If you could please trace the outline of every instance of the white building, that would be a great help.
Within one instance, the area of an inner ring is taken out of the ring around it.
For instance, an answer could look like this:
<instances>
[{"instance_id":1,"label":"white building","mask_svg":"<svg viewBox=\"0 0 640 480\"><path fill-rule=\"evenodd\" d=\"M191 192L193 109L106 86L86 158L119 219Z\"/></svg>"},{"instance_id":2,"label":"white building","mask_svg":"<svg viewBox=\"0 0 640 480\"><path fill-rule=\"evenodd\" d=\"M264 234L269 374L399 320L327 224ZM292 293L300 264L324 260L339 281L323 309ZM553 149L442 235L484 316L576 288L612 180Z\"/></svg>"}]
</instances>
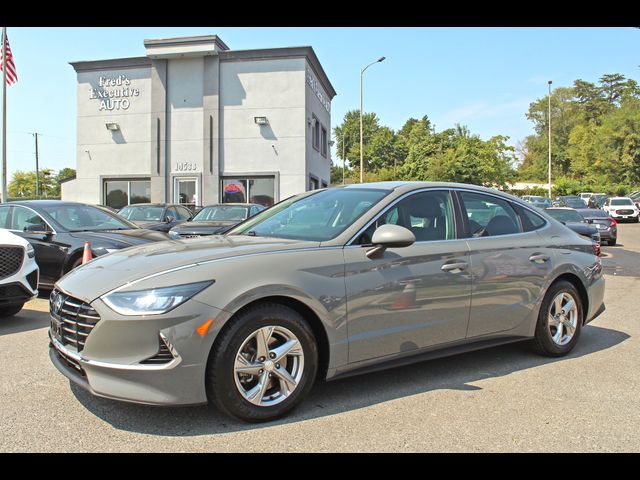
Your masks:
<instances>
[{"instance_id":1,"label":"white building","mask_svg":"<svg viewBox=\"0 0 640 480\"><path fill-rule=\"evenodd\" d=\"M311 47L300 47L231 51L217 35L153 40L145 40L146 57L70 63L77 72L77 178L62 184L62 199L120 207L130 203L161 202L203 205L227 201L249 201L269 205L294 194L328 185L330 178L331 101L336 93Z\"/></svg>"}]
</instances>

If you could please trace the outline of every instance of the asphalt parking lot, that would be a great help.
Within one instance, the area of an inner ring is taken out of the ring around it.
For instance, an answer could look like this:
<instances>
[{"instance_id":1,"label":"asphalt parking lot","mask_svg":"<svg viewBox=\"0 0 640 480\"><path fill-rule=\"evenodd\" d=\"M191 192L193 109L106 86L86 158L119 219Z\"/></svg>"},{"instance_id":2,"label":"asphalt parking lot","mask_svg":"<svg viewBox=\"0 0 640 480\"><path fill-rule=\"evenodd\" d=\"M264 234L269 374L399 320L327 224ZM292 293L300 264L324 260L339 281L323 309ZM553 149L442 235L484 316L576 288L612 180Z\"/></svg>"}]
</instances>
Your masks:
<instances>
[{"instance_id":1,"label":"asphalt parking lot","mask_svg":"<svg viewBox=\"0 0 640 480\"><path fill-rule=\"evenodd\" d=\"M640 224L619 225L618 244L614 247L603 246L603 263L607 278L606 312L583 330L579 344L568 357L553 359L536 356L523 344L515 344L318 385L304 403L287 418L267 424L251 425L231 420L210 407L163 408L133 405L95 398L74 386L49 361L47 299L34 299L14 318L0 319L0 452L317 452L423 452L509 452L514 451L531 452L640 452L640 332L636 301L640 286Z\"/></svg>"}]
</instances>

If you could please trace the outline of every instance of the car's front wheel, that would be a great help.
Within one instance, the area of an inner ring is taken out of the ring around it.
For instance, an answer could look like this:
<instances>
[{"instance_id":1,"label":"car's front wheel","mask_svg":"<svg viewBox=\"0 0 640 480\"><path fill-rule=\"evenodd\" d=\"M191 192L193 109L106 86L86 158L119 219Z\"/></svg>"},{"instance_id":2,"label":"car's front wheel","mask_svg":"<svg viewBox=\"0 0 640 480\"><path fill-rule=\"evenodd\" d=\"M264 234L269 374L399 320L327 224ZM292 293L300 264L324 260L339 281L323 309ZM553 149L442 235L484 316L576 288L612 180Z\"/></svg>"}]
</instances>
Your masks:
<instances>
[{"instance_id":1,"label":"car's front wheel","mask_svg":"<svg viewBox=\"0 0 640 480\"><path fill-rule=\"evenodd\" d=\"M317 370L318 358L317 346L312 330L302 316L292 309L283 305L271 303L264 303L250 308L235 318L223 330L212 348L207 367L207 396L221 411L243 420L253 422L269 421L284 415L301 402L313 385Z\"/></svg>"},{"instance_id":2,"label":"car's front wheel","mask_svg":"<svg viewBox=\"0 0 640 480\"><path fill-rule=\"evenodd\" d=\"M540 354L553 357L559 357L568 354L574 347L578 340L583 322L584 311L582 301L579 293L573 284L565 280L560 280L551 285L545 296L539 313L533 345L534 349Z\"/></svg>"}]
</instances>

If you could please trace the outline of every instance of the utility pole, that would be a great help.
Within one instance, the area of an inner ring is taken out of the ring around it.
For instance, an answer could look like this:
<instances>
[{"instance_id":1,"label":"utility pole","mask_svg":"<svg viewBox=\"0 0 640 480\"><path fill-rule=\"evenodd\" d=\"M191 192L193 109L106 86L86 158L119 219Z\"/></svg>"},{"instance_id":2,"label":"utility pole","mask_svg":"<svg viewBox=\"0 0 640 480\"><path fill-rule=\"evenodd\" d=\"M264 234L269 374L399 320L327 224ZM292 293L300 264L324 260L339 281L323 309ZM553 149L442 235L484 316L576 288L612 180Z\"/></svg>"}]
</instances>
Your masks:
<instances>
[{"instance_id":1,"label":"utility pole","mask_svg":"<svg viewBox=\"0 0 640 480\"><path fill-rule=\"evenodd\" d=\"M551 175L552 173L552 143L551 136L552 132L551 127L551 86L552 82L550 79L548 82L549 93L548 96L548 116L549 130L548 134L549 138L549 146L548 151L549 149L548 170L548 190L549 198L551 201L552 197Z\"/></svg>"},{"instance_id":2,"label":"utility pole","mask_svg":"<svg viewBox=\"0 0 640 480\"><path fill-rule=\"evenodd\" d=\"M38 147L38 133L33 133L33 134L35 138L35 150L36 172L36 197L38 198L40 197L39 180L39 168Z\"/></svg>"},{"instance_id":3,"label":"utility pole","mask_svg":"<svg viewBox=\"0 0 640 480\"><path fill-rule=\"evenodd\" d=\"M360 75L360 183L364 183L364 172L363 149L363 76L366 70L371 66L377 63L384 61L386 57L383 56L374 62L371 63L361 70Z\"/></svg>"}]
</instances>

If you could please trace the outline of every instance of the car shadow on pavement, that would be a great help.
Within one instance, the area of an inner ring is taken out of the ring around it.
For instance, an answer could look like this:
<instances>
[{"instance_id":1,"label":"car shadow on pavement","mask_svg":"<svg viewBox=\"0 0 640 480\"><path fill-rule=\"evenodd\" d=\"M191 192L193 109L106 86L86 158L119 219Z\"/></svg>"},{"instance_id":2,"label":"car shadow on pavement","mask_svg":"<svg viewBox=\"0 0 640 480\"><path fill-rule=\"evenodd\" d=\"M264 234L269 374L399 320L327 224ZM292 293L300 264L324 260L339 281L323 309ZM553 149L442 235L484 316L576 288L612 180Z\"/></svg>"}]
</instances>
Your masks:
<instances>
[{"instance_id":1,"label":"car shadow on pavement","mask_svg":"<svg viewBox=\"0 0 640 480\"><path fill-rule=\"evenodd\" d=\"M625 333L600 327L588 326L582 331L580 341L570 355L560 358L549 358L535 355L525 343L517 343L391 369L379 372L318 384L298 408L282 419L260 424L249 424L227 417L212 406L184 407L152 407L109 400L93 396L70 382L72 392L83 406L94 415L121 430L149 435L170 436L193 436L212 435L266 428L297 423L356 410L401 398L436 390L451 390L472 391L483 390L473 382L508 375L512 373L587 355L616 346L630 337Z\"/></svg>"},{"instance_id":2,"label":"car shadow on pavement","mask_svg":"<svg viewBox=\"0 0 640 480\"><path fill-rule=\"evenodd\" d=\"M36 311L25 308L14 316L8 317L0 317L0 336L17 333L25 332L49 327L49 312Z\"/></svg>"}]
</instances>

